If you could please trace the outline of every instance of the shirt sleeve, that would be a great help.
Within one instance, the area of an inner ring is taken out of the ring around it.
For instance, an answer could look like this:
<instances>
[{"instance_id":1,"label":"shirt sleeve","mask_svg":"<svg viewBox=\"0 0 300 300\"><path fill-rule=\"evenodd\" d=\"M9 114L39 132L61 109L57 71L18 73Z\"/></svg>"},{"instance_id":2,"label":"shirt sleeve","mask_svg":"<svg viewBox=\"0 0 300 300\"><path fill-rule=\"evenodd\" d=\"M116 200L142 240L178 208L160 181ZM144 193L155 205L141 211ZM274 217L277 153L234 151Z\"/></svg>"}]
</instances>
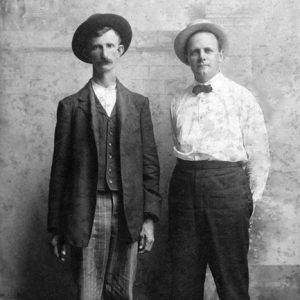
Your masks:
<instances>
[{"instance_id":1,"label":"shirt sleeve","mask_svg":"<svg viewBox=\"0 0 300 300\"><path fill-rule=\"evenodd\" d=\"M170 118L171 124L172 136L174 145L173 149L177 149L177 148L179 145L177 126L177 107L178 103L177 103L176 99L173 99L171 103L170 110Z\"/></svg>"},{"instance_id":2,"label":"shirt sleeve","mask_svg":"<svg viewBox=\"0 0 300 300\"><path fill-rule=\"evenodd\" d=\"M249 91L243 97L242 102L242 123L243 141L248 159L246 166L247 172L249 175L250 187L254 202L255 202L261 199L265 188L268 176L270 164L270 159L268 137L263 114L261 109L254 97Z\"/></svg>"}]
</instances>

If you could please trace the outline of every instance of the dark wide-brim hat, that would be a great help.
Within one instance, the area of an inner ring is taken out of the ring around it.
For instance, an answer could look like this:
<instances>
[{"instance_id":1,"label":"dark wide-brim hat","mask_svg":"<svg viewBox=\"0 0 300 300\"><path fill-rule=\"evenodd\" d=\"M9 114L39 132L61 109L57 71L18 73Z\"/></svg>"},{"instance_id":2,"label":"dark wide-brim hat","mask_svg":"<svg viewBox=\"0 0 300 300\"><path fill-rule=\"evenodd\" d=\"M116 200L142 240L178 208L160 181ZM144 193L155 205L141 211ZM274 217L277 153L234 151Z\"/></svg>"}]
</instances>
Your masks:
<instances>
[{"instance_id":1,"label":"dark wide-brim hat","mask_svg":"<svg viewBox=\"0 0 300 300\"><path fill-rule=\"evenodd\" d=\"M95 14L90 16L86 21L79 25L74 34L72 42L72 49L77 58L87 63L91 63L90 59L85 55L85 49L87 45L87 41L95 30L99 30L105 27L110 27L116 31L121 37L121 42L124 47L124 54L127 50L131 42L132 36L132 32L131 27L127 20L119 15L113 14Z\"/></svg>"},{"instance_id":2,"label":"dark wide-brim hat","mask_svg":"<svg viewBox=\"0 0 300 300\"><path fill-rule=\"evenodd\" d=\"M187 60L186 51L186 45L190 37L194 34L198 32L204 31L205 32L209 32L213 34L217 37L220 44L221 48L226 54L228 50L228 38L224 28L217 24L209 20L205 19L197 19L188 25L185 29L178 33L175 39L174 44L174 49L177 56L183 63L188 64Z\"/></svg>"}]
</instances>

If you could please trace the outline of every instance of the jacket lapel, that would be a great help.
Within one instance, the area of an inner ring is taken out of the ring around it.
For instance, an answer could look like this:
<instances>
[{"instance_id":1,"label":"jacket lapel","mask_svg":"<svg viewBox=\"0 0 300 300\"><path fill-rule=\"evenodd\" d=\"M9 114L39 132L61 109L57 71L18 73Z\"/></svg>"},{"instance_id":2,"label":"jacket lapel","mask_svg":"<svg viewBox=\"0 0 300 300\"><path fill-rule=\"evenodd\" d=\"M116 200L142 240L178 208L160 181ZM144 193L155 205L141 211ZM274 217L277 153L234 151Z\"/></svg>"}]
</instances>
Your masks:
<instances>
[{"instance_id":1,"label":"jacket lapel","mask_svg":"<svg viewBox=\"0 0 300 300\"><path fill-rule=\"evenodd\" d=\"M90 117L90 100L89 102L90 94L90 90L91 86L89 81L78 93L78 107L84 111L86 113L87 117Z\"/></svg>"},{"instance_id":2,"label":"jacket lapel","mask_svg":"<svg viewBox=\"0 0 300 300\"><path fill-rule=\"evenodd\" d=\"M99 153L99 143L100 145L99 137L99 133L98 135L99 129L99 119L97 115L97 112L95 99L95 95L91 85L90 83L90 101L91 119L91 126L96 145L98 157Z\"/></svg>"},{"instance_id":3,"label":"jacket lapel","mask_svg":"<svg viewBox=\"0 0 300 300\"><path fill-rule=\"evenodd\" d=\"M92 87L91 81L89 81L86 85L79 93L79 107L86 113L88 118L90 121L90 125L93 132L93 134L97 150L97 153L99 153L99 137L98 133L99 129L99 125L95 100L95 95L93 90Z\"/></svg>"},{"instance_id":4,"label":"jacket lapel","mask_svg":"<svg viewBox=\"0 0 300 300\"><path fill-rule=\"evenodd\" d=\"M122 134L123 130L122 129L126 119L128 117L129 113L129 102L130 98L129 96L129 92L117 79L117 87L116 85L117 91L116 108L118 116L118 122L120 135L120 139L122 138Z\"/></svg>"},{"instance_id":5,"label":"jacket lapel","mask_svg":"<svg viewBox=\"0 0 300 300\"><path fill-rule=\"evenodd\" d=\"M99 124L97 114L97 110L95 102L95 96L92 85L90 80L83 89L79 91L79 106L87 115L88 119L90 119L90 124L93 134L97 150L97 153L99 153L99 137L98 133L99 129ZM130 93L117 79L117 83L116 90L117 88L116 103L116 112L118 116L118 122L120 135L120 139L122 138L122 134L123 130L122 129L127 117L129 117L130 99Z\"/></svg>"}]
</instances>

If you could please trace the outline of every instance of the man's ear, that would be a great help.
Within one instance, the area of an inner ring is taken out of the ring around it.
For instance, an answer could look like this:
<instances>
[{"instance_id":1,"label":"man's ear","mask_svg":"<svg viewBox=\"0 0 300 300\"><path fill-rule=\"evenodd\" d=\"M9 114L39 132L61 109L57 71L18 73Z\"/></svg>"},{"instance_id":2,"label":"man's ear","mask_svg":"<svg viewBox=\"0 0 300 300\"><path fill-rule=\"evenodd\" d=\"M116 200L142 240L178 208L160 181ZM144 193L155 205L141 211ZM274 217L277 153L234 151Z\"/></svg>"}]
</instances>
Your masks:
<instances>
[{"instance_id":1,"label":"man's ear","mask_svg":"<svg viewBox=\"0 0 300 300\"><path fill-rule=\"evenodd\" d=\"M121 57L122 55L123 54L125 49L124 50L124 45L120 44L118 47L118 52Z\"/></svg>"},{"instance_id":2,"label":"man's ear","mask_svg":"<svg viewBox=\"0 0 300 300\"><path fill-rule=\"evenodd\" d=\"M224 58L224 51L223 48L220 52L219 50L219 63L223 62Z\"/></svg>"}]
</instances>

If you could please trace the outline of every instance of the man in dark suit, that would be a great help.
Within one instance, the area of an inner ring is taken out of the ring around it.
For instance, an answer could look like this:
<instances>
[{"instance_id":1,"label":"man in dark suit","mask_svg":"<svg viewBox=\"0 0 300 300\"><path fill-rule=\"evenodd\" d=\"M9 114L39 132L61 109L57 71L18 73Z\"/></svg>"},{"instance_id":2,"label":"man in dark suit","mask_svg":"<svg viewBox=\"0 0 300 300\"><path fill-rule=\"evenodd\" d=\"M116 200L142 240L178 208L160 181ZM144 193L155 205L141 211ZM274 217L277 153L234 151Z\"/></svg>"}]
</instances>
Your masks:
<instances>
[{"instance_id":1,"label":"man in dark suit","mask_svg":"<svg viewBox=\"0 0 300 300\"><path fill-rule=\"evenodd\" d=\"M70 245L71 262L74 267L75 280L78 288L78 299L86 300L107 299L132 299L132 290L136 268L137 252L147 252L151 250L154 240L154 222L158 221L161 200L159 193L159 162L154 137L148 99L127 89L117 80L115 66L130 45L132 34L130 25L123 17L112 14L94 14L80 25L73 36L72 47L74 53L80 60L93 65L93 75L90 81L78 92L60 101L58 107L54 151L49 193L48 229L53 235L51 241L52 250L57 257L64 261L66 253L66 244Z\"/></svg>"}]
</instances>

